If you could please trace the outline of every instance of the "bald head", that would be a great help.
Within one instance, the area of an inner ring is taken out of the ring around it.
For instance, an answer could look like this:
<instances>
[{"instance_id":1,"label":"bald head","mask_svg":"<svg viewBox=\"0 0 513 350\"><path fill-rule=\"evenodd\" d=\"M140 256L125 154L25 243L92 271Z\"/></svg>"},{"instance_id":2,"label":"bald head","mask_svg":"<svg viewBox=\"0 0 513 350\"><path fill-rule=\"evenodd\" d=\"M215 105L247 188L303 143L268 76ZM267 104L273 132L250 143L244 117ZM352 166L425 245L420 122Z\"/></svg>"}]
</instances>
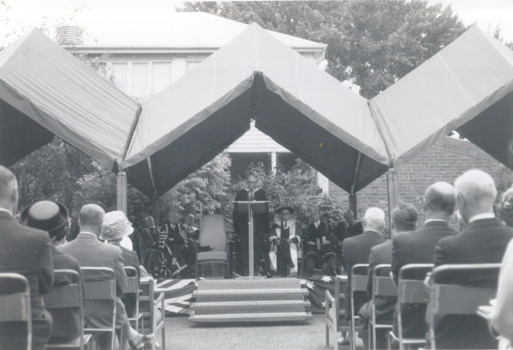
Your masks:
<instances>
[{"instance_id":1,"label":"bald head","mask_svg":"<svg viewBox=\"0 0 513 350\"><path fill-rule=\"evenodd\" d=\"M99 237L101 233L102 229L102 225L104 220L105 213L104 209L99 206L95 204L87 204L82 207L79 214L79 223L81 232L88 232L95 233Z\"/></svg>"},{"instance_id":2,"label":"bald head","mask_svg":"<svg viewBox=\"0 0 513 350\"><path fill-rule=\"evenodd\" d=\"M465 222L468 222L473 216L486 213L493 213L493 204L497 195L497 192L493 178L485 172L480 170L471 170L466 172L455 180L455 186L458 206L460 213Z\"/></svg>"},{"instance_id":3,"label":"bald head","mask_svg":"<svg viewBox=\"0 0 513 350\"><path fill-rule=\"evenodd\" d=\"M364 221L365 229L370 229L378 231L384 230L383 229L385 225L385 213L381 209L374 207L372 207L366 210L364 217Z\"/></svg>"},{"instance_id":4,"label":"bald head","mask_svg":"<svg viewBox=\"0 0 513 350\"><path fill-rule=\"evenodd\" d=\"M433 219L438 219L447 220L454 213L456 205L456 192L454 187L450 184L446 182L436 182L427 188L424 197L424 206L425 218L426 220Z\"/></svg>"},{"instance_id":5,"label":"bald head","mask_svg":"<svg viewBox=\"0 0 513 350\"><path fill-rule=\"evenodd\" d=\"M14 215L17 209L18 201L18 187L16 178L14 174L8 169L6 167L0 166L0 207L9 210Z\"/></svg>"}]
</instances>

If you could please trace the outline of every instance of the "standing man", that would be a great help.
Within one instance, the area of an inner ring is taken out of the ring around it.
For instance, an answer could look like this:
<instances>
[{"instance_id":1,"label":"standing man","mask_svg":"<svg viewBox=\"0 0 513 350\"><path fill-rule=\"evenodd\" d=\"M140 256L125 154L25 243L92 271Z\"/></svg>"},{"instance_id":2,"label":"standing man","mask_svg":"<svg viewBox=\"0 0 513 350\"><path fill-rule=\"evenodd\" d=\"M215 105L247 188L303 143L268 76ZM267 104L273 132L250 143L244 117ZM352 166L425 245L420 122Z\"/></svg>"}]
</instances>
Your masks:
<instances>
[{"instance_id":1,"label":"standing man","mask_svg":"<svg viewBox=\"0 0 513 350\"><path fill-rule=\"evenodd\" d=\"M46 344L52 330L52 319L50 315L44 308L41 295L49 292L54 281L54 269L52 258L50 237L48 233L21 225L13 218L18 206L18 186L16 178L10 170L0 165L0 272L19 273L26 277L30 285L30 289L32 320L32 350L46 349ZM7 323L0 323L0 349L26 349L26 339L24 327Z\"/></svg>"},{"instance_id":2,"label":"standing man","mask_svg":"<svg viewBox=\"0 0 513 350\"><path fill-rule=\"evenodd\" d=\"M237 205L235 204L232 217L233 219L233 227L240 240L241 260L238 267L241 275L249 275L249 239L248 214L239 212ZM258 214L253 214L253 235L254 261L255 271L259 271L259 267L262 266L264 247L264 237L268 230L269 222L269 215L268 204L266 204L266 209L264 213ZM247 188L237 192L235 201L266 201L267 197L265 191L261 189L257 189L257 177L253 174L249 174L246 182Z\"/></svg>"}]
</instances>

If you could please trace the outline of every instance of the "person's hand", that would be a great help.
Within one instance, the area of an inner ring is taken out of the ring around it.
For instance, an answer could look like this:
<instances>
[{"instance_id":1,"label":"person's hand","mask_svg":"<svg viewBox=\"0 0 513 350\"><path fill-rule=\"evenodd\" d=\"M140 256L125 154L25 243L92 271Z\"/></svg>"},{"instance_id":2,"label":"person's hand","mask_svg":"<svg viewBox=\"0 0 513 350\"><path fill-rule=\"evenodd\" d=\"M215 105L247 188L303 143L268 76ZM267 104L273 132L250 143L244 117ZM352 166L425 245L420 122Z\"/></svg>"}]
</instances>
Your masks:
<instances>
[{"instance_id":1,"label":"person's hand","mask_svg":"<svg viewBox=\"0 0 513 350\"><path fill-rule=\"evenodd\" d=\"M327 241L326 237L323 236L322 239L322 243L324 243L322 244L327 243Z\"/></svg>"},{"instance_id":2,"label":"person's hand","mask_svg":"<svg viewBox=\"0 0 513 350\"><path fill-rule=\"evenodd\" d=\"M298 237L291 237L293 238L289 239L289 242L292 243L299 244L299 240Z\"/></svg>"}]
</instances>

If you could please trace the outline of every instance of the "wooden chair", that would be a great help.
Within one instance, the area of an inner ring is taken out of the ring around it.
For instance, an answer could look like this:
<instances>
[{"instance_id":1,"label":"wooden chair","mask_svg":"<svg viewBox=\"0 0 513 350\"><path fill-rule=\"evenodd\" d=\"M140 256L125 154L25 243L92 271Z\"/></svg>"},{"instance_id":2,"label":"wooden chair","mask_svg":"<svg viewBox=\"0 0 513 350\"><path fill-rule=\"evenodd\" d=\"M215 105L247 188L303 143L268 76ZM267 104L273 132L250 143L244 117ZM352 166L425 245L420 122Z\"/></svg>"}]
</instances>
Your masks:
<instances>
[{"instance_id":1,"label":"wooden chair","mask_svg":"<svg viewBox=\"0 0 513 350\"><path fill-rule=\"evenodd\" d=\"M224 218L222 215L207 215L203 217L201 222L199 240L200 246L209 246L213 248L213 250L204 252L198 252L196 260L196 273L198 277L200 274L200 266L206 264L222 264L225 268L225 275L229 269L228 265L227 242L227 236Z\"/></svg>"},{"instance_id":2,"label":"wooden chair","mask_svg":"<svg viewBox=\"0 0 513 350\"><path fill-rule=\"evenodd\" d=\"M81 269L83 274L84 282L84 302L110 301L112 305L112 320L111 327L103 328L84 328L84 332L91 333L111 333L111 348L114 349L116 332L116 314L117 310L116 295L116 276L113 269L105 267L82 267Z\"/></svg>"},{"instance_id":3,"label":"wooden chair","mask_svg":"<svg viewBox=\"0 0 513 350\"><path fill-rule=\"evenodd\" d=\"M389 333L389 348L391 347L391 343L395 342L399 344L399 349L403 350L410 345L423 345L427 342L425 338L404 338L403 332L402 315L402 310L413 304L416 305L427 305L429 300L429 296L424 283L425 276L433 269L434 264L410 264L403 266L399 272L398 287L397 314L397 329L398 333L396 336L391 330Z\"/></svg>"},{"instance_id":4,"label":"wooden chair","mask_svg":"<svg viewBox=\"0 0 513 350\"><path fill-rule=\"evenodd\" d=\"M157 290L156 288L154 279L150 277L145 277L140 279L140 287L141 291L139 301L140 299L140 305L139 309L142 317L141 322L142 328L142 332L145 333L145 322L148 321L151 326L149 333L152 333L156 336L160 331L162 342L160 348L165 349L165 299L164 291ZM155 342L152 342L152 349L155 350L156 346ZM159 320L159 307L161 316ZM154 298L157 293L158 297Z\"/></svg>"},{"instance_id":5,"label":"wooden chair","mask_svg":"<svg viewBox=\"0 0 513 350\"><path fill-rule=\"evenodd\" d=\"M355 311L354 298L356 292L363 292L367 293L367 288L368 278L367 274L369 265L367 264L357 264L352 267L351 288L351 313L350 334L351 350L356 350L356 321L359 320L359 316L355 315Z\"/></svg>"},{"instance_id":6,"label":"wooden chair","mask_svg":"<svg viewBox=\"0 0 513 350\"><path fill-rule=\"evenodd\" d=\"M326 290L325 313L326 337L326 348L329 348L329 334L332 333L334 341L334 349L338 350L338 331L349 331L349 325L341 325L340 319L345 317L345 311L343 307L341 307L343 300L344 302L345 295L344 291L347 283L347 276L336 276L335 280L334 292L333 297L329 291L330 290Z\"/></svg>"},{"instance_id":7,"label":"wooden chair","mask_svg":"<svg viewBox=\"0 0 513 350\"><path fill-rule=\"evenodd\" d=\"M132 317L128 317L128 320L134 324L137 331L139 328L139 321L143 315L139 311L139 271L131 266L124 266L124 270L126 275L126 284L123 290L123 294L134 294L136 302L135 305L135 309L134 313Z\"/></svg>"},{"instance_id":8,"label":"wooden chair","mask_svg":"<svg viewBox=\"0 0 513 350\"><path fill-rule=\"evenodd\" d=\"M15 273L0 273L0 323L23 322L26 324L26 338L27 350L32 350L32 320L31 309L30 286L27 279L23 275Z\"/></svg>"},{"instance_id":9,"label":"wooden chair","mask_svg":"<svg viewBox=\"0 0 513 350\"><path fill-rule=\"evenodd\" d=\"M436 267L431 274L429 282L429 302L427 312L427 317L429 328L429 336L431 349L436 349L436 337L435 330L437 320L449 315L476 315L480 305L487 304L496 294L496 287L486 287L452 284L447 283L447 276L459 276L466 274L477 276L498 276L500 270L501 264L455 264L453 265L444 265Z\"/></svg>"},{"instance_id":10,"label":"wooden chair","mask_svg":"<svg viewBox=\"0 0 513 350\"><path fill-rule=\"evenodd\" d=\"M71 276L72 284L53 287L48 294L43 296L45 307L48 311L59 309L78 309L79 315L79 337L71 342L61 343L47 343L47 350L70 349L78 349L83 350L86 346L90 346L92 337L90 334L84 335L84 320L83 297L83 282L78 272L73 270L64 269L62 270L55 270L54 273L56 280L59 275L67 276Z\"/></svg>"},{"instance_id":11,"label":"wooden chair","mask_svg":"<svg viewBox=\"0 0 513 350\"><path fill-rule=\"evenodd\" d=\"M391 324L377 323L376 318L376 310L375 305L376 297L397 297L397 287L391 275L391 264L379 264L374 268L372 276L373 282L371 300L372 298L371 317L369 321L370 330L369 335L369 344L372 349L376 349L377 329L392 329L393 325Z\"/></svg>"}]
</instances>

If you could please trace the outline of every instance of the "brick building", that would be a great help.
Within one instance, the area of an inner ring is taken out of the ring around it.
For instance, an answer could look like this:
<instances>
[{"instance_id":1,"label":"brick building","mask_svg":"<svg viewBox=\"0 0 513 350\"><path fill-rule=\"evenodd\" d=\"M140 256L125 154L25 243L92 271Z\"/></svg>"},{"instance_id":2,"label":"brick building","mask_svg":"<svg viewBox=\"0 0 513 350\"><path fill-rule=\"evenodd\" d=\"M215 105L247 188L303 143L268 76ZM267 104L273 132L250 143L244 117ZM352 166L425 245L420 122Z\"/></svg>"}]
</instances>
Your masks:
<instances>
[{"instance_id":1,"label":"brick building","mask_svg":"<svg viewBox=\"0 0 513 350\"><path fill-rule=\"evenodd\" d=\"M467 141L454 138L446 137L415 158L402 164L396 168L398 176L399 202L414 204L421 213L421 199L427 186L437 181L446 181L452 184L455 179L465 171L476 168L489 172L494 178L500 168L500 163L475 145ZM376 206L388 211L387 178L386 173L358 193L358 208L359 216L363 215L367 207ZM329 193L344 209L349 207L347 192L330 182L329 187Z\"/></svg>"}]
</instances>

